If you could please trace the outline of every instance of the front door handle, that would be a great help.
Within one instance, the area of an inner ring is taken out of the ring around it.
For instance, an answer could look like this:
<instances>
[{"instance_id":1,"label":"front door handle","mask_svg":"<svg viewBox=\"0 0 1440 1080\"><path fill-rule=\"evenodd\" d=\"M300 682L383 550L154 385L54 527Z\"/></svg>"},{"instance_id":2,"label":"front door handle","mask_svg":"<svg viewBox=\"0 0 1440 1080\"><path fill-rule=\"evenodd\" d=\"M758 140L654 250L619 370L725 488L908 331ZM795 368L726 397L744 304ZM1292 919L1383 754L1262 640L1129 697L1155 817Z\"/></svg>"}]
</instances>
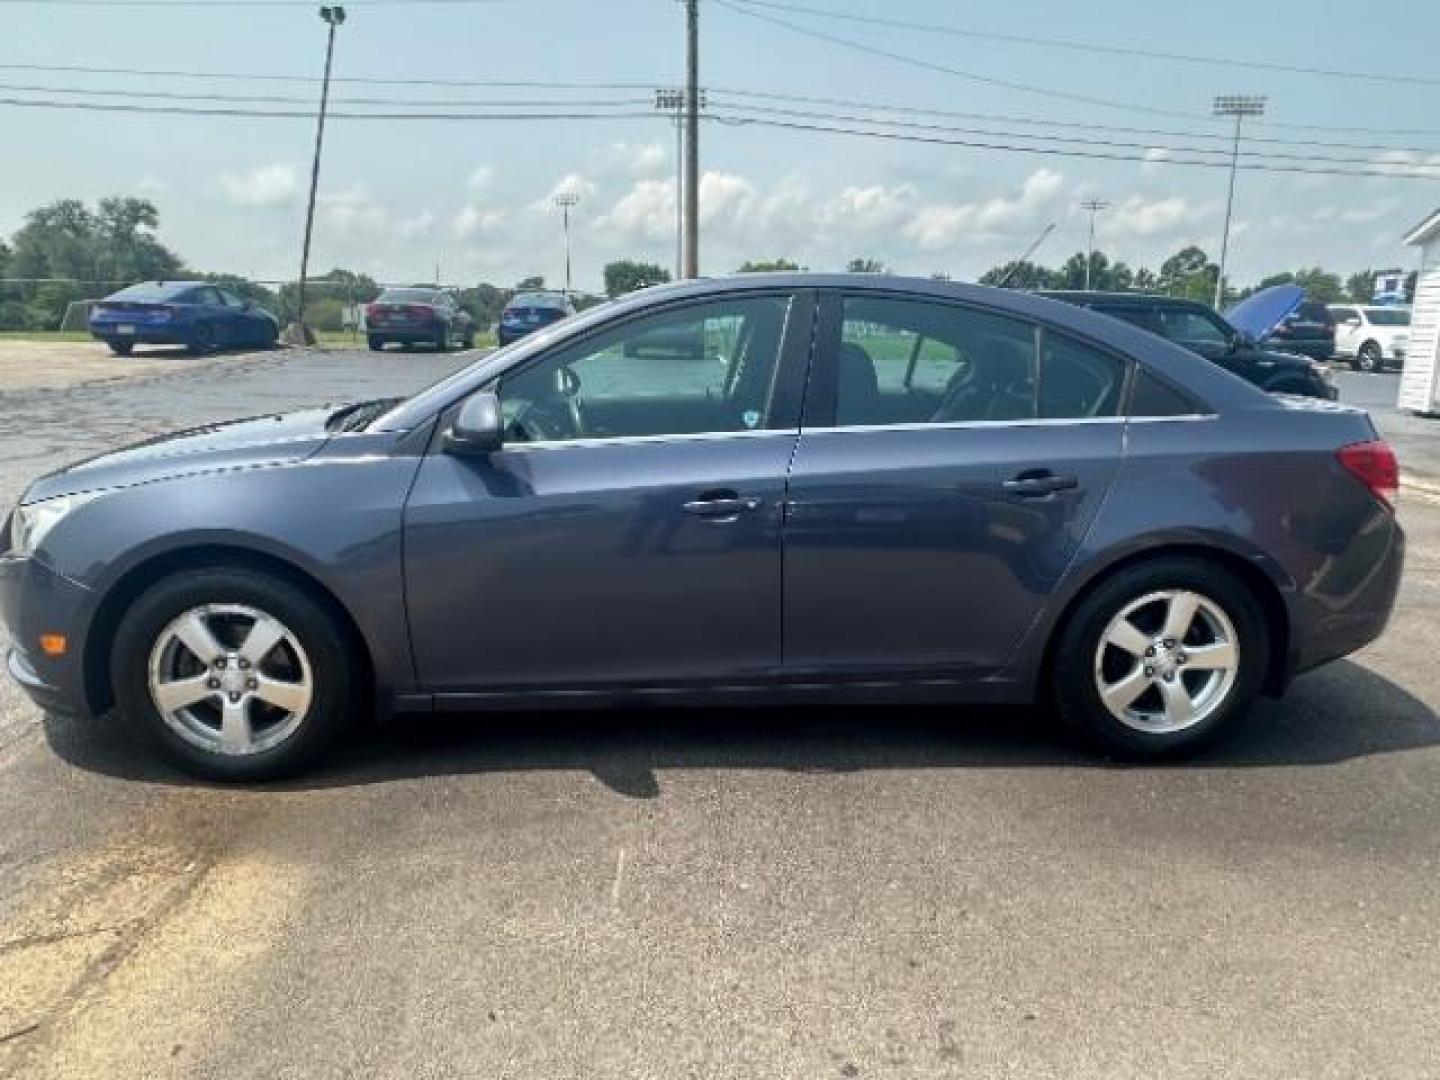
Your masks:
<instances>
[{"instance_id":1,"label":"front door handle","mask_svg":"<svg viewBox=\"0 0 1440 1080\"><path fill-rule=\"evenodd\" d=\"M756 510L763 504L761 499L754 497L742 497L731 491L705 493L698 499L683 504L684 511L693 515L711 519L735 519L742 513Z\"/></svg>"},{"instance_id":2,"label":"front door handle","mask_svg":"<svg viewBox=\"0 0 1440 1080\"><path fill-rule=\"evenodd\" d=\"M1074 476L1056 474L1047 469L1036 469L1025 471L1003 482L1002 486L1009 493L1018 497L1030 499L1045 498L1062 491L1076 490L1079 486L1078 478Z\"/></svg>"}]
</instances>

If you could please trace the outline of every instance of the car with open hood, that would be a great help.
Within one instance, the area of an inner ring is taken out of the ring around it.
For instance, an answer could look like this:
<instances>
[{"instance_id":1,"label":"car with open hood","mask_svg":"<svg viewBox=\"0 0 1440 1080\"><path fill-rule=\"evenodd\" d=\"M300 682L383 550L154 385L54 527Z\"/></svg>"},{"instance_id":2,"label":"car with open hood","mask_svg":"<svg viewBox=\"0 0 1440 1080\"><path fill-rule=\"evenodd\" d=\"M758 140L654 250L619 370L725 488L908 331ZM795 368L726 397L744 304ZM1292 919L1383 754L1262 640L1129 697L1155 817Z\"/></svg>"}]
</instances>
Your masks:
<instances>
[{"instance_id":1,"label":"car with open hood","mask_svg":"<svg viewBox=\"0 0 1440 1080\"><path fill-rule=\"evenodd\" d=\"M1363 647L1387 625L1403 562L1395 457L1362 410L1263 392L1165 339L1085 308L1015 291L878 275L775 274L657 286L536 332L403 401L376 401L201 427L78 463L33 481L0 533L0 614L9 630L8 672L43 707L119 722L184 769L219 779L269 779L307 766L362 714L596 706L857 702L1042 703L1107 752L1143 758L1185 754L1234 728L1260 693L1280 694L1297 674ZM704 342L702 360L689 349L634 347L654 340Z\"/></svg>"},{"instance_id":2,"label":"car with open hood","mask_svg":"<svg viewBox=\"0 0 1440 1080\"><path fill-rule=\"evenodd\" d=\"M1335 400L1339 396L1327 366L1315 360L1266 346L1263 341L1303 299L1303 289L1283 284L1258 293L1230 309L1223 318L1206 304L1187 299L1139 293L1044 291L1040 295L1070 302L1122 320L1178 344L1266 391Z\"/></svg>"}]
</instances>

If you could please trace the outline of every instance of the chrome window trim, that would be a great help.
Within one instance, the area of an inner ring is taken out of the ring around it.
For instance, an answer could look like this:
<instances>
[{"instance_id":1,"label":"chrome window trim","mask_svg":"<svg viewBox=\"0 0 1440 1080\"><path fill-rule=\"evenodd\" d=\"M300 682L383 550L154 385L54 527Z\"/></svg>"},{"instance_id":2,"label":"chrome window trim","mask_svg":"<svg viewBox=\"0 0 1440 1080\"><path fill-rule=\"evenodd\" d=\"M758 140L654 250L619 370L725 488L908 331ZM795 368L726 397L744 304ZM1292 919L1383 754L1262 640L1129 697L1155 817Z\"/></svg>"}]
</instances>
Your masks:
<instances>
[{"instance_id":1,"label":"chrome window trim","mask_svg":"<svg viewBox=\"0 0 1440 1080\"><path fill-rule=\"evenodd\" d=\"M566 439L546 441L504 443L499 453L540 451L552 449L662 444L676 442L691 442L770 437L795 437L801 434L800 428L784 429L765 429L709 432Z\"/></svg>"},{"instance_id":2,"label":"chrome window trim","mask_svg":"<svg viewBox=\"0 0 1440 1080\"><path fill-rule=\"evenodd\" d=\"M950 430L991 430L999 428L1116 425L1143 422L1190 422L1218 419L1216 414L1186 414L1177 416L1138 417L1033 418L1009 420L945 422L933 423L925 422L882 425L863 425L812 427L801 429L804 435L855 432Z\"/></svg>"}]
</instances>

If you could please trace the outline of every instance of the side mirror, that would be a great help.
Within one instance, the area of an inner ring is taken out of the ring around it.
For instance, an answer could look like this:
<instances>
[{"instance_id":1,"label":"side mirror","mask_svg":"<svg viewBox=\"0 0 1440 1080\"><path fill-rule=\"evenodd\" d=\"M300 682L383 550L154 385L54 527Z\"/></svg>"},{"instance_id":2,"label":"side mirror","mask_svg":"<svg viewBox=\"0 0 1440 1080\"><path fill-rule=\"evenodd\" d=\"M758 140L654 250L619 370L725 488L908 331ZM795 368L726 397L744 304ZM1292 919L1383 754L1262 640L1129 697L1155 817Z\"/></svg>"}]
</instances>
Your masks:
<instances>
[{"instance_id":1,"label":"side mirror","mask_svg":"<svg viewBox=\"0 0 1440 1080\"><path fill-rule=\"evenodd\" d=\"M492 391L478 391L464 401L451 426L443 433L442 442L446 452L459 456L485 456L501 449L503 442L503 419L499 397Z\"/></svg>"}]
</instances>

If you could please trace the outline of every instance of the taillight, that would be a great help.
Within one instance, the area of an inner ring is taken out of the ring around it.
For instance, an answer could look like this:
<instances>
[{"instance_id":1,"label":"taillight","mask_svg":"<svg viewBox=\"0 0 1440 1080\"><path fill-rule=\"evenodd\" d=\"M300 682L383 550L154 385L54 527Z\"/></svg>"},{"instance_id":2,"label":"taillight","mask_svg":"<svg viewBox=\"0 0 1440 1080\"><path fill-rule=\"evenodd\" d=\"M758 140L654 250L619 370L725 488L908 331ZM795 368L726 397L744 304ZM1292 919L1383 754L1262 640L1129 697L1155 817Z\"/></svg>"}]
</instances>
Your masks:
<instances>
[{"instance_id":1,"label":"taillight","mask_svg":"<svg viewBox=\"0 0 1440 1080\"><path fill-rule=\"evenodd\" d=\"M1380 500L1390 507L1394 505L1399 489L1399 464L1393 449L1385 441L1375 440L1344 446L1337 453L1338 461Z\"/></svg>"},{"instance_id":2,"label":"taillight","mask_svg":"<svg viewBox=\"0 0 1440 1080\"><path fill-rule=\"evenodd\" d=\"M380 306L372 303L365 306L364 310L364 314L367 319L372 319L376 317L380 310Z\"/></svg>"}]
</instances>

